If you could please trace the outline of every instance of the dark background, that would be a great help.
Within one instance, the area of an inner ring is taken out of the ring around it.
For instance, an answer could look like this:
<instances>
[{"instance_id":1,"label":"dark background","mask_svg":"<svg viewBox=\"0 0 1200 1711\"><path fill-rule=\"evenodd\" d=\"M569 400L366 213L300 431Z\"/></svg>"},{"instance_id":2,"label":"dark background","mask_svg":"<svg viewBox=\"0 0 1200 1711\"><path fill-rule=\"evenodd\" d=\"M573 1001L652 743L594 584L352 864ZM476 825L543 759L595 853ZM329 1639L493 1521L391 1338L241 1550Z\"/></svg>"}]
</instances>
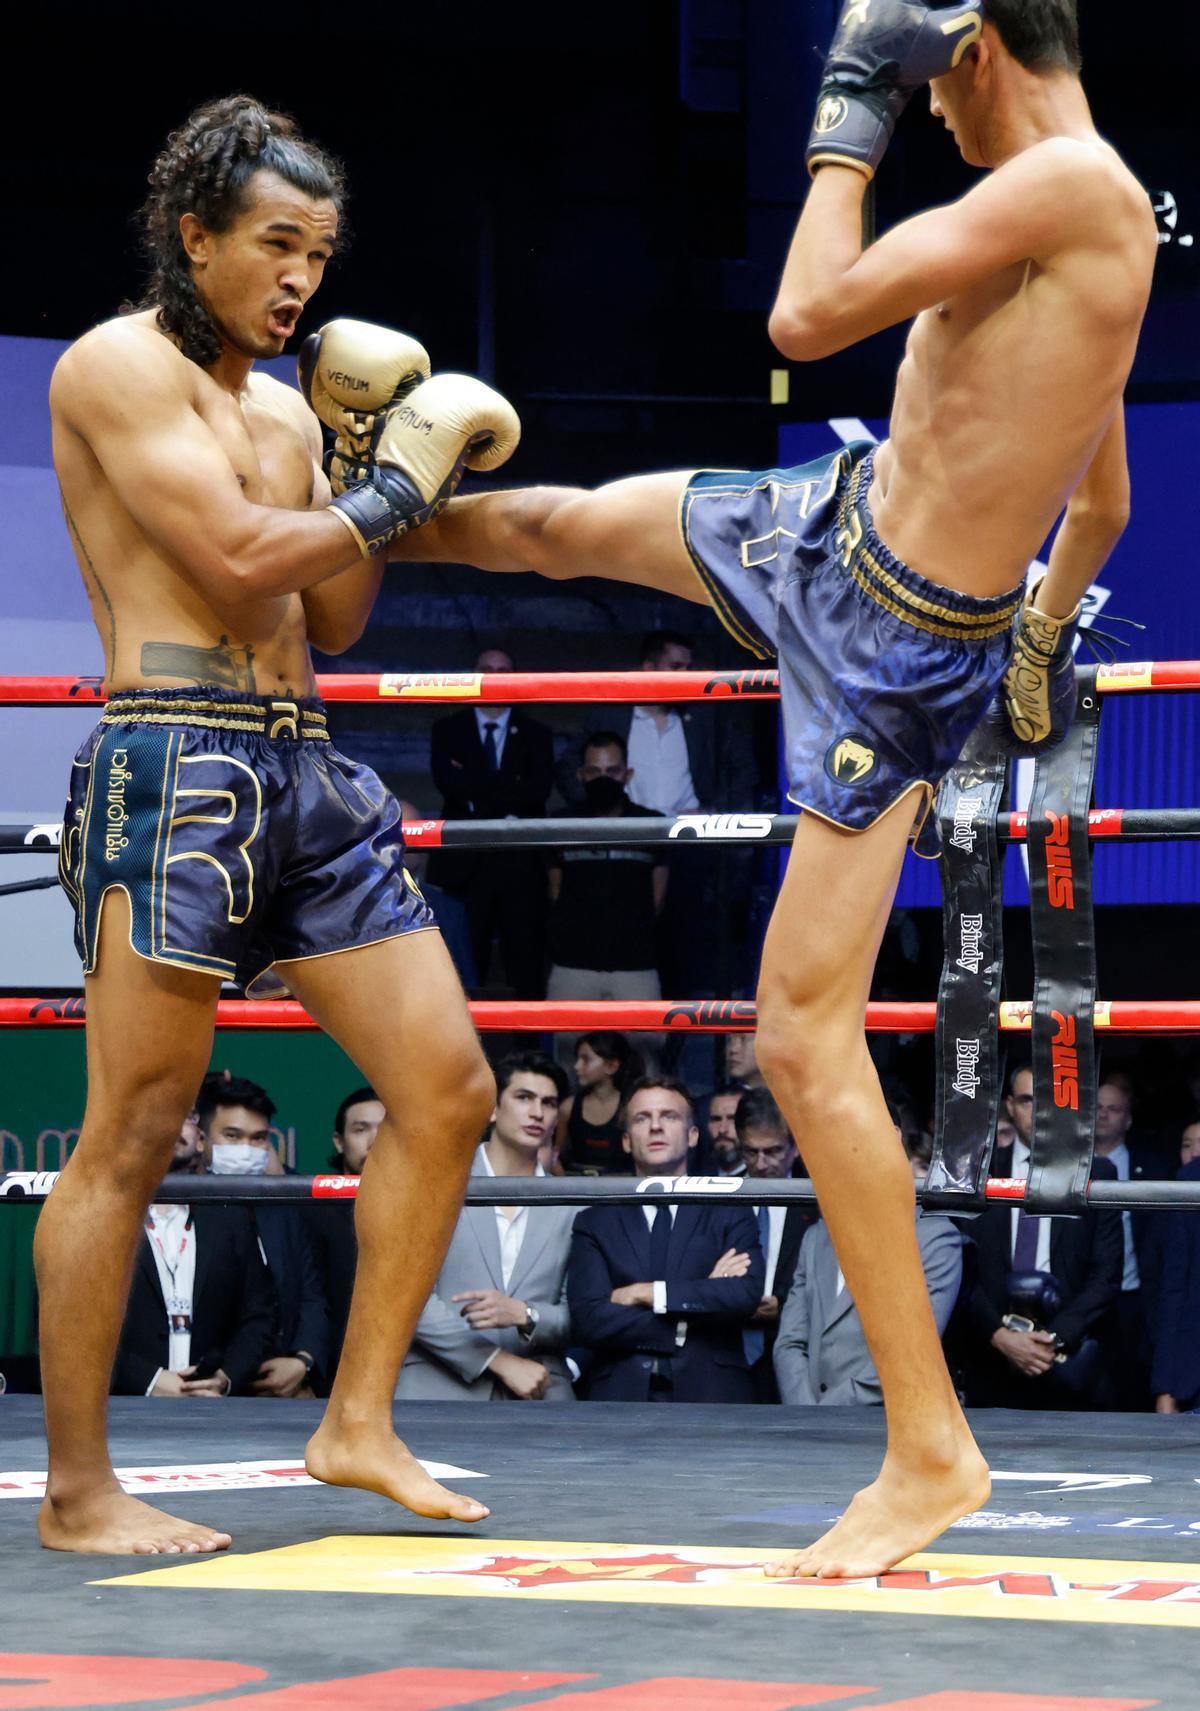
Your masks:
<instances>
[{"instance_id":1,"label":"dark background","mask_svg":"<svg viewBox=\"0 0 1200 1711\"><path fill-rule=\"evenodd\" d=\"M784 365L765 337L766 314L805 182L802 156L823 48L837 8L833 0L611 0L603 5L319 6L283 4L27 8L8 40L0 332L71 338L140 290L143 277L133 216L160 141L200 101L241 88L285 109L347 164L354 240L304 325L343 313L394 323L418 333L441 368L467 368L493 379L513 396L526 425L519 478L587 481L672 463L771 463L780 416L886 415L902 332L882 334L853 353L792 374L789 408L768 405L769 370ZM1194 396L1200 379L1200 254L1177 240L1200 230L1194 91L1200 60L1193 9L1176 0L1143 13L1109 0L1083 0L1085 78L1100 129L1114 140L1151 191L1173 193L1178 205L1130 397ZM878 225L963 191L974 178L921 100L914 102L879 178Z\"/></svg>"}]
</instances>

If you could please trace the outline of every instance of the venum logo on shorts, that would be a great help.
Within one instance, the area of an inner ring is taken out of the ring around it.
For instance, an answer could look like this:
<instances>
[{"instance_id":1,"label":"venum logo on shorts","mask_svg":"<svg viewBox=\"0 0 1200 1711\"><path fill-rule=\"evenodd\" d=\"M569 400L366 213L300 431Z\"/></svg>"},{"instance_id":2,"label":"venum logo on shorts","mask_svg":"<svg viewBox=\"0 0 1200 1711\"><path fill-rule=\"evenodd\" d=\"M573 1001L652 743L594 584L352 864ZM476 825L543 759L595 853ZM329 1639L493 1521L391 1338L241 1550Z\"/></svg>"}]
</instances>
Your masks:
<instances>
[{"instance_id":1,"label":"venum logo on shorts","mask_svg":"<svg viewBox=\"0 0 1200 1711\"><path fill-rule=\"evenodd\" d=\"M977 976L982 958L981 939L983 928L983 914L963 914L960 919L960 954L957 960L957 966Z\"/></svg>"},{"instance_id":2,"label":"venum logo on shorts","mask_svg":"<svg viewBox=\"0 0 1200 1711\"><path fill-rule=\"evenodd\" d=\"M127 765L127 749L119 748L113 751L110 761L107 782L105 841L105 862L119 861L121 853L129 844L123 833L129 817L125 804L126 786L133 776Z\"/></svg>"},{"instance_id":3,"label":"venum logo on shorts","mask_svg":"<svg viewBox=\"0 0 1200 1711\"><path fill-rule=\"evenodd\" d=\"M815 118L814 131L816 135L821 136L831 133L843 124L849 112L848 104L842 96L830 95L821 101Z\"/></svg>"},{"instance_id":4,"label":"venum logo on shorts","mask_svg":"<svg viewBox=\"0 0 1200 1711\"><path fill-rule=\"evenodd\" d=\"M967 853L974 854L978 830L975 824L976 817L983 805L983 797L965 795L955 804L954 825L950 840L952 846Z\"/></svg>"},{"instance_id":5,"label":"venum logo on shorts","mask_svg":"<svg viewBox=\"0 0 1200 1711\"><path fill-rule=\"evenodd\" d=\"M824 760L824 767L827 774L833 781L848 786L855 785L868 779L876 772L878 763L875 750L861 738L846 734L834 742L826 752Z\"/></svg>"},{"instance_id":6,"label":"venum logo on shorts","mask_svg":"<svg viewBox=\"0 0 1200 1711\"><path fill-rule=\"evenodd\" d=\"M952 1085L955 1091L973 1101L981 1082L978 1072L978 1064L980 1056L980 1042L977 1037L969 1039L957 1038L955 1042L956 1054L956 1076Z\"/></svg>"}]
</instances>

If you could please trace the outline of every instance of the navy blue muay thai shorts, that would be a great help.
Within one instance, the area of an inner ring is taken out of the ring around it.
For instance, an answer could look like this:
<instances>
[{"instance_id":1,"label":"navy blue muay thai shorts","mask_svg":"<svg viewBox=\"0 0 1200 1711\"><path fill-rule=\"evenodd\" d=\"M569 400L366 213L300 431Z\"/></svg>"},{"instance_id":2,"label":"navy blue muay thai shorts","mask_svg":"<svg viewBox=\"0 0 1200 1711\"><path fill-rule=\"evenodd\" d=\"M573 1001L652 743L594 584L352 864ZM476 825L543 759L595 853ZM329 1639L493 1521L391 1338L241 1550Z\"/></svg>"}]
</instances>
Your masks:
<instances>
[{"instance_id":1,"label":"navy blue muay thai shorts","mask_svg":"<svg viewBox=\"0 0 1200 1711\"><path fill-rule=\"evenodd\" d=\"M940 848L936 824L928 812L939 782L981 719L1006 669L1024 588L978 600L925 579L895 557L877 536L867 504L874 447L858 441L805 466L754 472L700 471L683 494L680 522L683 538L711 602L731 635L761 657L778 656L789 796L799 807L850 831L866 830L914 786L923 786L916 853L935 858Z\"/></svg>"},{"instance_id":2,"label":"navy blue muay thai shorts","mask_svg":"<svg viewBox=\"0 0 1200 1711\"><path fill-rule=\"evenodd\" d=\"M75 906L75 940L86 974L94 972L102 904L107 891L118 887L129 897L133 948L142 958L215 975L249 989L276 962L313 958L436 927L434 916L404 865L400 805L372 771L341 756L329 739L323 707L316 697L283 702L204 686L119 692L74 760L59 859L59 877ZM277 993L282 985L274 975L264 984Z\"/></svg>"}]
</instances>

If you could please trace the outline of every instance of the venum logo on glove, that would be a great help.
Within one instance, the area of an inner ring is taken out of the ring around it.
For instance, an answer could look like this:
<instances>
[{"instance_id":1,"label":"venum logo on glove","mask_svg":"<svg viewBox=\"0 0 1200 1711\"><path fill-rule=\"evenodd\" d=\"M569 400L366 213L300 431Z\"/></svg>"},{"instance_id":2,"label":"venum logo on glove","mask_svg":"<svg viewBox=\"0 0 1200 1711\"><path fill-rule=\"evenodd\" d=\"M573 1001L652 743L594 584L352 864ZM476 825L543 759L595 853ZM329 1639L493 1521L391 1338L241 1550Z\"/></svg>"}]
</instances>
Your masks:
<instances>
[{"instance_id":1,"label":"venum logo on glove","mask_svg":"<svg viewBox=\"0 0 1200 1711\"><path fill-rule=\"evenodd\" d=\"M847 118L849 110L847 102L840 96L827 96L820 102L814 124L814 133L820 136L826 136L839 128Z\"/></svg>"}]
</instances>

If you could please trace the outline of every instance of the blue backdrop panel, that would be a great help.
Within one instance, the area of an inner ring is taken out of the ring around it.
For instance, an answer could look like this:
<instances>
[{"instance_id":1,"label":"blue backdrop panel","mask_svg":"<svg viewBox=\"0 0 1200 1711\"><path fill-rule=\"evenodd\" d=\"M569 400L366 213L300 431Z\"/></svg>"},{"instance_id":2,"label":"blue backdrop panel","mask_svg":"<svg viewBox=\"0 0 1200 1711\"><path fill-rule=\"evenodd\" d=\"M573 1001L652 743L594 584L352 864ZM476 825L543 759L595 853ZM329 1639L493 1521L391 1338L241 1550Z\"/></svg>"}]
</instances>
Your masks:
<instances>
[{"instance_id":1,"label":"blue backdrop panel","mask_svg":"<svg viewBox=\"0 0 1200 1711\"><path fill-rule=\"evenodd\" d=\"M1133 504L1130 526L1097 583L1108 594L1106 611L1142 622L1125 659L1200 659L1200 585L1196 576L1188 472L1200 465L1200 403L1160 403L1126 408ZM1195 693L1116 695L1105 704L1097 782L1098 806L1131 808L1196 804L1200 787L1200 704ZM1194 902L1200 895L1200 844L1099 847L1096 862L1097 902ZM837 445L841 436L829 421L783 424L779 434L779 463L786 466L810 460ZM936 905L940 898L936 865L908 857L897 902L903 906ZM1005 900L1018 903L1028 899L1020 854L1012 851L1005 872ZM864 424L876 438L885 435L887 422L872 420Z\"/></svg>"}]
</instances>

